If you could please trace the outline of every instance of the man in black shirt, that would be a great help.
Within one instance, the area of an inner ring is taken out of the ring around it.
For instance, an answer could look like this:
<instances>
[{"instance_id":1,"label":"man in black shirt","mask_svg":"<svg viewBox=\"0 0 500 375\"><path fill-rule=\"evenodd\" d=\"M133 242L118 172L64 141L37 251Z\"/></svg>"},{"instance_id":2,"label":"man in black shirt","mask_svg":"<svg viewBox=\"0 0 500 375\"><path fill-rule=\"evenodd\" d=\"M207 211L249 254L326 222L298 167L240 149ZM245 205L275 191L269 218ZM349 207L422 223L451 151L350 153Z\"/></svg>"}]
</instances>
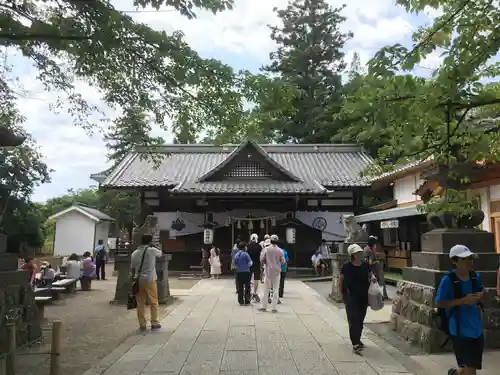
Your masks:
<instances>
[{"instance_id":1,"label":"man in black shirt","mask_svg":"<svg viewBox=\"0 0 500 375\"><path fill-rule=\"evenodd\" d=\"M260 302L260 299L257 293L258 287L261 277L261 273L260 254L262 250L261 246L258 242L258 235L254 233L250 238L250 242L247 247L247 251L253 263L250 269L250 271L253 276L253 291L252 298L256 303Z\"/></svg>"},{"instance_id":2,"label":"man in black shirt","mask_svg":"<svg viewBox=\"0 0 500 375\"><path fill-rule=\"evenodd\" d=\"M348 247L348 252L351 257L350 262L345 263L342 267L339 287L344 300L349 327L349 333L354 352L358 354L362 351L364 345L361 341L361 337L368 306L368 290L370 285L370 281L373 277L368 263L364 262L364 251L358 244L353 244Z\"/></svg>"}]
</instances>

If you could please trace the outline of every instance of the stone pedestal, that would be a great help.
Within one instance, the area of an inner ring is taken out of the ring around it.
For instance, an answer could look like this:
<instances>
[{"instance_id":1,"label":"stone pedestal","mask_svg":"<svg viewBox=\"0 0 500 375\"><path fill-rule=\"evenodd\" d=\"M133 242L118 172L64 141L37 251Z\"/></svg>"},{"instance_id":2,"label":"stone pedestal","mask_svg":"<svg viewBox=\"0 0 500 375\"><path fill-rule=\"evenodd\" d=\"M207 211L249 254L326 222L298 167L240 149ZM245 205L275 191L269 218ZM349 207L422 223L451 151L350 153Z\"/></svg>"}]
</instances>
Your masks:
<instances>
[{"instance_id":1,"label":"stone pedestal","mask_svg":"<svg viewBox=\"0 0 500 375\"><path fill-rule=\"evenodd\" d=\"M479 273L485 287L485 294L483 300L485 310L484 315L485 343L487 348L500 348L500 305L495 295L498 255L495 251L493 233L472 229L436 229L422 235L422 252L412 252L412 266L403 270L403 278L398 284L397 295L393 302L391 321L392 328L406 339L411 341L429 353L450 350L450 346L441 348L446 338L444 334L433 325L434 302L436 291L443 276L453 267L449 255L449 249L456 244L461 244L468 247L480 257L475 262L475 268Z\"/></svg>"},{"instance_id":2,"label":"stone pedestal","mask_svg":"<svg viewBox=\"0 0 500 375\"><path fill-rule=\"evenodd\" d=\"M157 277L157 282L158 298L159 304L165 304L169 302L171 296L170 293L168 277L168 264L171 259L172 255L170 254L166 254L159 258L158 257L156 264Z\"/></svg>"},{"instance_id":3,"label":"stone pedestal","mask_svg":"<svg viewBox=\"0 0 500 375\"><path fill-rule=\"evenodd\" d=\"M125 304L127 303L128 295L132 288L132 283L130 275L130 264L131 260L129 252L121 252L116 254L114 266L114 272L117 276L117 280L114 300L110 302L112 303Z\"/></svg>"},{"instance_id":4,"label":"stone pedestal","mask_svg":"<svg viewBox=\"0 0 500 375\"><path fill-rule=\"evenodd\" d=\"M115 297L112 303L125 304L127 303L128 294L132 288L132 281L130 275L130 254L120 253L116 255L114 269L117 275L117 282L116 286ZM167 254L157 259L156 264L157 278L158 299L160 304L167 304L170 298L170 292L168 278L168 265L171 258L171 254Z\"/></svg>"},{"instance_id":5,"label":"stone pedestal","mask_svg":"<svg viewBox=\"0 0 500 375\"><path fill-rule=\"evenodd\" d=\"M34 293L29 283L29 276L27 272L18 270L18 254L6 253L6 236L0 233L0 353L4 353L7 350L6 323L13 322L17 325L16 336L17 345L23 345L41 338L41 323L38 319L38 309L34 300Z\"/></svg>"},{"instance_id":6,"label":"stone pedestal","mask_svg":"<svg viewBox=\"0 0 500 375\"><path fill-rule=\"evenodd\" d=\"M331 299L337 302L343 302L340 291L339 286L340 272L342 267L344 263L348 262L350 260L350 256L346 252L341 254L341 249L339 246L339 253L335 253L331 255L332 279L332 291L330 294Z\"/></svg>"}]
</instances>

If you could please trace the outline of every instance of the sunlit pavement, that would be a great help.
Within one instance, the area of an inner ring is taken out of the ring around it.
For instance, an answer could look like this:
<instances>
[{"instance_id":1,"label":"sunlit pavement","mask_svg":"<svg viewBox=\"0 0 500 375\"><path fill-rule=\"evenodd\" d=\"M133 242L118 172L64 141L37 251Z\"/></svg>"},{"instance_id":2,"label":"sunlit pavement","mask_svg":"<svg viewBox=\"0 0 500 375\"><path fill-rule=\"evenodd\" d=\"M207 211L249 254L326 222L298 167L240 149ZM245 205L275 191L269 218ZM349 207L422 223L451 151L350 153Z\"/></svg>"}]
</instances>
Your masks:
<instances>
[{"instance_id":1,"label":"sunlit pavement","mask_svg":"<svg viewBox=\"0 0 500 375\"><path fill-rule=\"evenodd\" d=\"M304 283L296 280L287 280L285 296L277 314L257 311L259 306L239 306L236 300L233 280L201 280L187 295L181 296L182 303L162 321L162 330L131 338L84 375L140 375L166 374L171 375L258 375L293 374L308 375L351 375L360 374L367 375L426 374L409 357L403 356L394 348L385 346L368 331L363 340L366 346L363 356L354 355L348 342L348 330L343 311L331 304Z\"/></svg>"}]
</instances>

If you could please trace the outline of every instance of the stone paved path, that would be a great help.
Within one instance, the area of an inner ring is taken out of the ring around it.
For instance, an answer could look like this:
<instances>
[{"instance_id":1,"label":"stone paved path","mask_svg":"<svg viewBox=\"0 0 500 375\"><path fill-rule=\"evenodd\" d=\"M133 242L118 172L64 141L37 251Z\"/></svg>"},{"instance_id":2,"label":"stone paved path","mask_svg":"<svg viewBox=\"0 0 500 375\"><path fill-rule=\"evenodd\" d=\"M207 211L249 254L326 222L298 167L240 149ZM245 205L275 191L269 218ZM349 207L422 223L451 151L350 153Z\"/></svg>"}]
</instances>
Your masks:
<instances>
[{"instance_id":1,"label":"stone paved path","mask_svg":"<svg viewBox=\"0 0 500 375\"><path fill-rule=\"evenodd\" d=\"M348 328L341 311L326 301L306 285L296 280L287 280L285 296L277 314L257 311L257 306L242 307L237 304L233 282L228 280L202 280L192 290L190 295L181 297L183 302L163 320L161 331L131 338L133 345L123 354L124 348L119 348L94 369L87 371L85 375L232 375L396 375L416 373L415 369L409 370L393 353L371 339L369 334L364 340L366 347L363 357L353 354L348 343Z\"/></svg>"}]
</instances>

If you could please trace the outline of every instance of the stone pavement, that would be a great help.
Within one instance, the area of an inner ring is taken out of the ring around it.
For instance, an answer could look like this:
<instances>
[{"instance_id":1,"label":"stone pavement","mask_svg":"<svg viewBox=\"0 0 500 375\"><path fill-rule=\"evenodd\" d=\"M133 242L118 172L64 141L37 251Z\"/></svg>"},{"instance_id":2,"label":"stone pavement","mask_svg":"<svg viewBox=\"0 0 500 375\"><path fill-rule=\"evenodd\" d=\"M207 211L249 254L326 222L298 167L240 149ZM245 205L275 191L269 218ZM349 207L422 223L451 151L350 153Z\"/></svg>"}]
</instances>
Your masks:
<instances>
[{"instance_id":1,"label":"stone pavement","mask_svg":"<svg viewBox=\"0 0 500 375\"><path fill-rule=\"evenodd\" d=\"M190 295L181 297L183 302L163 320L161 331L132 336L94 368L83 375L258 375L397 375L411 374L428 375L432 374L412 360L367 331L366 336L363 340L366 346L363 356L354 355L348 342L348 328L342 311L330 304L305 284L296 280L287 280L285 296L277 314L257 311L257 306L242 307L237 304L233 280L202 280L192 288Z\"/></svg>"}]
</instances>

